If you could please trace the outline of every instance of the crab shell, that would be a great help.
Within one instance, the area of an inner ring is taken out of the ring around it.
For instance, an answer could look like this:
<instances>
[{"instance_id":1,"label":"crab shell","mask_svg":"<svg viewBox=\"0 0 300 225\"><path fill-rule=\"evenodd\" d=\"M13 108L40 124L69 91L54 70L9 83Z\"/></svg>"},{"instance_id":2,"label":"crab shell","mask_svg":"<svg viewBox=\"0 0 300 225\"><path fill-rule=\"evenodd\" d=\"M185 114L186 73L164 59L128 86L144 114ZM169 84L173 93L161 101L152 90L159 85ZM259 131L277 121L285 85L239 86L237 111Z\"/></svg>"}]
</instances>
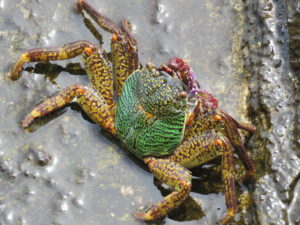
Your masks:
<instances>
[{"instance_id":1,"label":"crab shell","mask_svg":"<svg viewBox=\"0 0 300 225\"><path fill-rule=\"evenodd\" d=\"M128 77L125 83L117 104L115 122L118 136L125 144L128 149L139 158L151 155L156 156L161 156L171 154L181 142L184 134L185 126L188 110L188 96L186 92L186 86L177 76L173 76L163 71L158 71L155 69L144 68L143 70L138 70Z\"/></svg>"}]
</instances>

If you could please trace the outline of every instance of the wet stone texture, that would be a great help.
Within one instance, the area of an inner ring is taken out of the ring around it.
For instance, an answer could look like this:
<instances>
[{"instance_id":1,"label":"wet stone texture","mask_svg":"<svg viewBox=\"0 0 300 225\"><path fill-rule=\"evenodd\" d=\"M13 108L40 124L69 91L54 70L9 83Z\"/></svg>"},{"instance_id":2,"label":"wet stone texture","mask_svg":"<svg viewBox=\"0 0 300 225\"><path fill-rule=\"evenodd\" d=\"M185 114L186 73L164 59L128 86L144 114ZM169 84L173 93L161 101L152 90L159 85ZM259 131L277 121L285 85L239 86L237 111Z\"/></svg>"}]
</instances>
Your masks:
<instances>
[{"instance_id":1,"label":"wet stone texture","mask_svg":"<svg viewBox=\"0 0 300 225\"><path fill-rule=\"evenodd\" d=\"M26 114L39 102L62 88L75 83L87 84L80 58L43 64L28 64L20 80L13 82L7 78L11 66L25 49L43 46L58 46L67 42L85 39L97 44L97 40L86 28L81 15L77 14L74 1L44 0L0 0L0 146L0 224L44 225L49 224L144 224L132 218L131 213L140 207L160 200L168 191L154 181L152 176L113 139L95 125L73 104L36 121L27 132L22 129L20 123ZM281 1L199 0L182 1L152 0L146 1L134 0L122 1L118 0L102 1L90 0L91 4L116 22L124 18L131 20L139 46L141 63L152 62L158 65L165 62L172 56L179 56L188 61L198 76L201 86L216 95L222 108L239 120L253 123L258 129L246 144L257 166L257 181L253 187L241 185L237 188L241 204L234 224L300 224L299 172L300 168L299 82L300 55L299 36L300 7L296 1ZM153 224L214 224L225 215L226 209L222 185L218 167L196 169L192 192L186 203L163 220ZM108 50L110 35L99 29L104 41L103 47Z\"/></svg>"},{"instance_id":2,"label":"wet stone texture","mask_svg":"<svg viewBox=\"0 0 300 225\"><path fill-rule=\"evenodd\" d=\"M245 64L251 75L249 86L251 95L250 104L251 112L258 130L253 140L253 153L261 173L258 179L255 187L255 191L253 196L256 204L256 215L260 224L300 224L299 185L300 162L299 155L299 78L298 74L299 72L299 43L296 44L299 38L299 22L298 15L299 5L293 1L259 1L255 2L251 1L246 2L247 10L245 10L247 17L247 31L246 35L248 36L245 58Z\"/></svg>"}]
</instances>

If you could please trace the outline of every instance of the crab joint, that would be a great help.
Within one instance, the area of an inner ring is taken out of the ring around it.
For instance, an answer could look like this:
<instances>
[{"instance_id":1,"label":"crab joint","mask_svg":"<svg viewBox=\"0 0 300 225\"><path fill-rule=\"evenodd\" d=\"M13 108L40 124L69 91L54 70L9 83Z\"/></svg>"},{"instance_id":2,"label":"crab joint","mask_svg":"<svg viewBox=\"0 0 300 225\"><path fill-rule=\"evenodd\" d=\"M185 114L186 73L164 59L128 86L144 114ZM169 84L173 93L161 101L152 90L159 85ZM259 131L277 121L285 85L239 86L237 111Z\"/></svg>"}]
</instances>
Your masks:
<instances>
[{"instance_id":1,"label":"crab joint","mask_svg":"<svg viewBox=\"0 0 300 225\"><path fill-rule=\"evenodd\" d=\"M111 38L112 42L116 42L118 39L117 35L114 33L112 35L112 40Z\"/></svg>"},{"instance_id":2,"label":"crab joint","mask_svg":"<svg viewBox=\"0 0 300 225\"><path fill-rule=\"evenodd\" d=\"M113 134L113 135L116 134L116 130L114 122L112 118L108 118L107 120L102 123L102 126Z\"/></svg>"},{"instance_id":3,"label":"crab joint","mask_svg":"<svg viewBox=\"0 0 300 225\"><path fill-rule=\"evenodd\" d=\"M214 117L214 120L217 121L222 121L222 117L220 115L216 114Z\"/></svg>"},{"instance_id":4,"label":"crab joint","mask_svg":"<svg viewBox=\"0 0 300 225\"><path fill-rule=\"evenodd\" d=\"M90 47L86 47L85 46L84 51L87 55L91 55L93 53L93 49Z\"/></svg>"},{"instance_id":5,"label":"crab joint","mask_svg":"<svg viewBox=\"0 0 300 225\"><path fill-rule=\"evenodd\" d=\"M220 139L216 139L215 142L216 145L222 147L223 145L223 141Z\"/></svg>"},{"instance_id":6,"label":"crab joint","mask_svg":"<svg viewBox=\"0 0 300 225\"><path fill-rule=\"evenodd\" d=\"M188 126L193 122L195 117L195 113L193 112L192 112L188 114L186 122L186 126Z\"/></svg>"},{"instance_id":7,"label":"crab joint","mask_svg":"<svg viewBox=\"0 0 300 225\"><path fill-rule=\"evenodd\" d=\"M232 217L235 215L236 211L237 210L232 209L228 209L227 211L229 216Z\"/></svg>"},{"instance_id":8,"label":"crab joint","mask_svg":"<svg viewBox=\"0 0 300 225\"><path fill-rule=\"evenodd\" d=\"M145 159L144 157L144 161L147 165L152 162L153 162L153 157L146 157Z\"/></svg>"},{"instance_id":9,"label":"crab joint","mask_svg":"<svg viewBox=\"0 0 300 225\"><path fill-rule=\"evenodd\" d=\"M85 90L81 88L77 88L79 89L76 89L76 94L79 95L83 95L85 91Z\"/></svg>"}]
</instances>

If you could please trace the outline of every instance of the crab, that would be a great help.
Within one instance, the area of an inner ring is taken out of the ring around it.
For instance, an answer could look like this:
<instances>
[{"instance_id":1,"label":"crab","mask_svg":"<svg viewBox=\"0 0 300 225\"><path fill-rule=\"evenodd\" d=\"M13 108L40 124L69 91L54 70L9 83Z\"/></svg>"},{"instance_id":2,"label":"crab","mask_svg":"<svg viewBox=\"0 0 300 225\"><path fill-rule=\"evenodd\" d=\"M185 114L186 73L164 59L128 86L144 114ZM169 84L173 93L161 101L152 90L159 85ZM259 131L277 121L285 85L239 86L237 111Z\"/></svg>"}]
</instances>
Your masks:
<instances>
[{"instance_id":1,"label":"crab","mask_svg":"<svg viewBox=\"0 0 300 225\"><path fill-rule=\"evenodd\" d=\"M165 64L159 67L149 63L142 69L139 63L137 42L131 31L131 25L127 20L123 20L119 26L91 6L86 0L77 0L78 11L83 14L87 14L104 30L112 33L111 44L111 60L101 47L84 40L72 42L59 47L35 48L23 53L12 69L9 77L13 80L20 79L25 63L32 62L63 60L81 56L90 82L90 86L83 86L79 84L69 86L40 103L26 116L22 123L23 128L28 127L35 118L42 117L73 101L77 102L86 113L94 122L120 140L128 150L145 163L155 178L172 188L172 192L160 201L144 211L140 211L133 214L136 218L143 220L154 220L164 217L171 211L181 205L189 195L192 185L192 175L189 169L202 165L217 157L222 157L222 177L224 184L227 213L219 223L228 224L233 218L238 209L235 185L234 153L236 153L246 169L245 177L255 176L255 167L244 146L239 129L252 132L256 129L252 125L239 122L219 108L217 99L211 94L200 87L195 74L188 63L177 57L173 57Z\"/></svg>"}]
</instances>

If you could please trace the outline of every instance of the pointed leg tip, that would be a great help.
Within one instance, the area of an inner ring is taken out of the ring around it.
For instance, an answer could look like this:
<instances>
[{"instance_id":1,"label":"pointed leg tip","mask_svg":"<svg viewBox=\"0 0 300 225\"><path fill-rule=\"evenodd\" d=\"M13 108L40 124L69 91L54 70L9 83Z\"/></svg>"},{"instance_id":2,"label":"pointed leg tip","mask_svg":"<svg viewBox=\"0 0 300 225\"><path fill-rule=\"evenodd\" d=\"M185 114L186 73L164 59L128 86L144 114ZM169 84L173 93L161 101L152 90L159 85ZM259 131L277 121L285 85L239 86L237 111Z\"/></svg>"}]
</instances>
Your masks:
<instances>
[{"instance_id":1,"label":"pointed leg tip","mask_svg":"<svg viewBox=\"0 0 300 225\"><path fill-rule=\"evenodd\" d=\"M22 126L23 128L27 128L31 122L32 122L34 118L31 116L27 116L22 122Z\"/></svg>"},{"instance_id":2,"label":"pointed leg tip","mask_svg":"<svg viewBox=\"0 0 300 225\"><path fill-rule=\"evenodd\" d=\"M17 67L19 68L15 68L10 72L9 72L7 76L10 80L14 81L18 80L21 76L21 71L23 67Z\"/></svg>"},{"instance_id":3,"label":"pointed leg tip","mask_svg":"<svg viewBox=\"0 0 300 225\"><path fill-rule=\"evenodd\" d=\"M138 212L134 212L133 215L133 217L139 220L144 220L145 214L145 213Z\"/></svg>"},{"instance_id":4,"label":"pointed leg tip","mask_svg":"<svg viewBox=\"0 0 300 225\"><path fill-rule=\"evenodd\" d=\"M10 73L9 72L7 76L10 80L14 81L18 80L20 76L17 75L11 72Z\"/></svg>"},{"instance_id":5,"label":"pointed leg tip","mask_svg":"<svg viewBox=\"0 0 300 225\"><path fill-rule=\"evenodd\" d=\"M142 212L134 212L133 214L133 218L134 217L139 220L148 221L154 220L157 218L152 218L154 217L146 213Z\"/></svg>"}]
</instances>

